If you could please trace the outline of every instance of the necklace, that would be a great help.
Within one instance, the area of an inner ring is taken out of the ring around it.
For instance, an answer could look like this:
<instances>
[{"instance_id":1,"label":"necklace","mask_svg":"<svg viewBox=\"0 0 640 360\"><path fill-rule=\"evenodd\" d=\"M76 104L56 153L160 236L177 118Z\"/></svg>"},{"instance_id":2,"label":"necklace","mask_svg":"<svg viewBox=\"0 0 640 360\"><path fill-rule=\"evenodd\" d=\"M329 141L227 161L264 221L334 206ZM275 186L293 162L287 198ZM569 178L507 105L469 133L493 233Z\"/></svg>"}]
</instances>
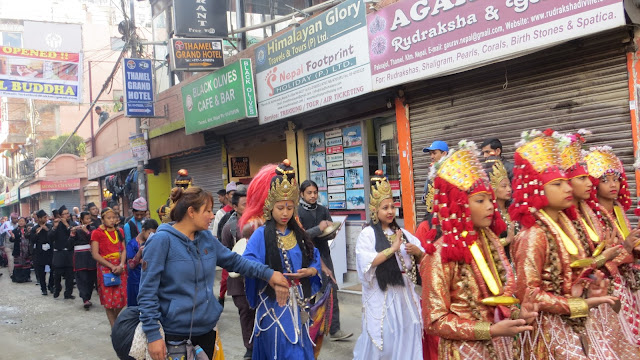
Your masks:
<instances>
[{"instance_id":1,"label":"necklace","mask_svg":"<svg viewBox=\"0 0 640 360\"><path fill-rule=\"evenodd\" d=\"M285 268L288 273L294 273L288 256L288 251L297 245L297 240L292 230L288 235L283 236L277 233L277 244L282 253L284 262ZM302 308L307 315L304 317L307 317L301 322L305 323L308 318L308 314L310 307L310 303L311 297L305 299L300 286L291 286L290 289L290 293L292 293L292 298L294 298L299 308ZM291 241L291 237L294 243L293 246L288 247Z\"/></svg>"},{"instance_id":2,"label":"necklace","mask_svg":"<svg viewBox=\"0 0 640 360\"><path fill-rule=\"evenodd\" d=\"M284 249L285 250L290 250L296 246L297 244L297 240L295 235L293 231L291 231L286 235L282 235L278 234L278 241L279 241L278 245L279 247Z\"/></svg>"},{"instance_id":3,"label":"necklace","mask_svg":"<svg viewBox=\"0 0 640 360\"><path fill-rule=\"evenodd\" d=\"M116 239L114 240L110 235L108 230L106 229L105 228L105 233L108 238L112 244L117 244L118 242L118 238L116 234ZM117 231L116 229L115 231Z\"/></svg>"},{"instance_id":4,"label":"necklace","mask_svg":"<svg viewBox=\"0 0 640 360\"><path fill-rule=\"evenodd\" d=\"M418 283L417 279L417 275L415 259L412 255L411 257L411 268L407 270L407 267L405 263L404 258L399 249L397 252L403 271L415 285ZM390 245L394 243L397 235L395 233L391 235L386 235L388 241L389 241ZM403 242L407 243L406 239L403 235Z\"/></svg>"}]
</instances>

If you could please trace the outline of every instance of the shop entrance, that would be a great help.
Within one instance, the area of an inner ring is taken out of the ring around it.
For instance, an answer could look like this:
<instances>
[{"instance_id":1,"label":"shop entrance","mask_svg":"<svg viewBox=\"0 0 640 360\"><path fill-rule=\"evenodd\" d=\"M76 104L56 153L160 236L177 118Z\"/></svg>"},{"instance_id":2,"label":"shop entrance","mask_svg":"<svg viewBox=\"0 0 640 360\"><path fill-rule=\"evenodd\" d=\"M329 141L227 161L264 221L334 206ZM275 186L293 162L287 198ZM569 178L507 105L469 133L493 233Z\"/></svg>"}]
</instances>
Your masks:
<instances>
[{"instance_id":1,"label":"shop entrance","mask_svg":"<svg viewBox=\"0 0 640 360\"><path fill-rule=\"evenodd\" d=\"M227 160L229 181L240 183L248 185L251 180L263 166L271 163L280 164L287 156L287 152L286 141L276 140L253 145L249 147L238 148L228 145L228 153Z\"/></svg>"},{"instance_id":2,"label":"shop entrance","mask_svg":"<svg viewBox=\"0 0 640 360\"><path fill-rule=\"evenodd\" d=\"M376 169L381 169L387 177L391 185L396 209L396 215L399 225L403 227L403 213L401 197L401 178L399 158L396 120L394 115L380 117L374 118L372 122L375 136L375 154L370 153L370 174L374 173Z\"/></svg>"}]
</instances>

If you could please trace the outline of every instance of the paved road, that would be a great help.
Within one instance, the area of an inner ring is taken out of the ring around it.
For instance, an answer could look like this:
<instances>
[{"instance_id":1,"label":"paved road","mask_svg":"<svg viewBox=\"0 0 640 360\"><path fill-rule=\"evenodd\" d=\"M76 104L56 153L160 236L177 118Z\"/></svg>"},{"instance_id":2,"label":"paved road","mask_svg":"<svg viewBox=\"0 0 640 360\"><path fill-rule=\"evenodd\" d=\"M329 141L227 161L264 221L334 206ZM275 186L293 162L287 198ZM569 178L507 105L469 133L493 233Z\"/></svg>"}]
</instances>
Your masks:
<instances>
[{"instance_id":1,"label":"paved road","mask_svg":"<svg viewBox=\"0 0 640 360\"><path fill-rule=\"evenodd\" d=\"M6 268L2 268L0 279L0 359L44 359L67 360L118 360L111 346L109 326L104 310L99 304L99 300L95 291L93 296L94 307L89 311L85 311L79 298L73 300L53 299L52 295L42 296L35 283L16 284L11 282ZM341 296L342 329L355 333L351 341L330 342L327 337L319 359L343 360L351 359L353 346L360 333L361 323L359 298L352 295ZM245 350L242 344L238 314L231 298L227 297L225 309L218 324L220 331L226 360L242 359ZM74 295L78 296L76 288Z\"/></svg>"}]
</instances>

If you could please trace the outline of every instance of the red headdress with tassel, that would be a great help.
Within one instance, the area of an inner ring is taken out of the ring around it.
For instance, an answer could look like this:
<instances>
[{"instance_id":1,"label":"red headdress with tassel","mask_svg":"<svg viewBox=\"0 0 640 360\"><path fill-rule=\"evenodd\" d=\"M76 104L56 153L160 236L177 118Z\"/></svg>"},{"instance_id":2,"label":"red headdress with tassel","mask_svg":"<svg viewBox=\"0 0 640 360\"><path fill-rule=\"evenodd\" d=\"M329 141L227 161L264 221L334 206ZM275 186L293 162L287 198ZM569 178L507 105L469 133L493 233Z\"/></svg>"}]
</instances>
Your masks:
<instances>
[{"instance_id":1,"label":"red headdress with tassel","mask_svg":"<svg viewBox=\"0 0 640 360\"><path fill-rule=\"evenodd\" d=\"M238 229L243 229L245 225L251 222L255 222L256 228L260 226L264 223L263 214L264 205L270 189L271 180L274 175L275 169L279 166L276 164L269 164L262 167L254 177L247 188L247 201L245 209L242 216L238 221Z\"/></svg>"},{"instance_id":2,"label":"red headdress with tassel","mask_svg":"<svg viewBox=\"0 0 640 360\"><path fill-rule=\"evenodd\" d=\"M632 204L626 174L623 166L620 160L613 152L612 148L608 146L603 146L599 147L592 147L589 152L585 157L590 178L593 184L591 198L588 203L600 218L601 214L597 198L597 189L600 182L603 178L610 174L614 174L618 176L620 181L620 190L618 194L618 201L622 206L625 211L629 210Z\"/></svg>"},{"instance_id":3,"label":"red headdress with tassel","mask_svg":"<svg viewBox=\"0 0 640 360\"><path fill-rule=\"evenodd\" d=\"M534 225L535 221L533 213L548 205L548 200L544 194L544 185L558 179L568 179L562 167L557 144L562 135L548 128L543 132L536 130L522 132L522 140L516 144L517 149L514 156L513 201L509 209L511 219L520 223L524 230Z\"/></svg>"},{"instance_id":4,"label":"red headdress with tassel","mask_svg":"<svg viewBox=\"0 0 640 360\"><path fill-rule=\"evenodd\" d=\"M475 194L483 192L491 194L495 210L491 230L499 234L507 228L500 215L489 180L478 158L478 151L475 143L464 140L458 144L459 149L453 152L445 159L441 161L435 178L433 182L435 188L432 227L427 236L429 242L425 251L430 254L436 251L432 243L435 239L437 231L436 226L441 226L443 241L443 248L441 254L442 262L472 262L472 257L469 247L474 244L478 236L472 223L469 205L469 197Z\"/></svg>"}]
</instances>

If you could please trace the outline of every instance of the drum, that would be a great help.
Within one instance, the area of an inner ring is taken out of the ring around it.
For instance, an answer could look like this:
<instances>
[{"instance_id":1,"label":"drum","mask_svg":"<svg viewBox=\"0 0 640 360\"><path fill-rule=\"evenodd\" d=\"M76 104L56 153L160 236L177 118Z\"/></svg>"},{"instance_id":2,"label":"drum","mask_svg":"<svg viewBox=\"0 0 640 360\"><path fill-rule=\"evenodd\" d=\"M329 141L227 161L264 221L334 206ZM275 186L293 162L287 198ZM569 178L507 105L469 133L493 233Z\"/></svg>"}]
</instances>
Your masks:
<instances>
[{"instance_id":1,"label":"drum","mask_svg":"<svg viewBox=\"0 0 640 360\"><path fill-rule=\"evenodd\" d=\"M247 239L245 238L241 238L243 239L238 240L232 249L232 251L240 255L244 255L243 254L246 249L247 243ZM229 272L229 277L232 278L237 278L241 276L239 273L231 272Z\"/></svg>"}]
</instances>

